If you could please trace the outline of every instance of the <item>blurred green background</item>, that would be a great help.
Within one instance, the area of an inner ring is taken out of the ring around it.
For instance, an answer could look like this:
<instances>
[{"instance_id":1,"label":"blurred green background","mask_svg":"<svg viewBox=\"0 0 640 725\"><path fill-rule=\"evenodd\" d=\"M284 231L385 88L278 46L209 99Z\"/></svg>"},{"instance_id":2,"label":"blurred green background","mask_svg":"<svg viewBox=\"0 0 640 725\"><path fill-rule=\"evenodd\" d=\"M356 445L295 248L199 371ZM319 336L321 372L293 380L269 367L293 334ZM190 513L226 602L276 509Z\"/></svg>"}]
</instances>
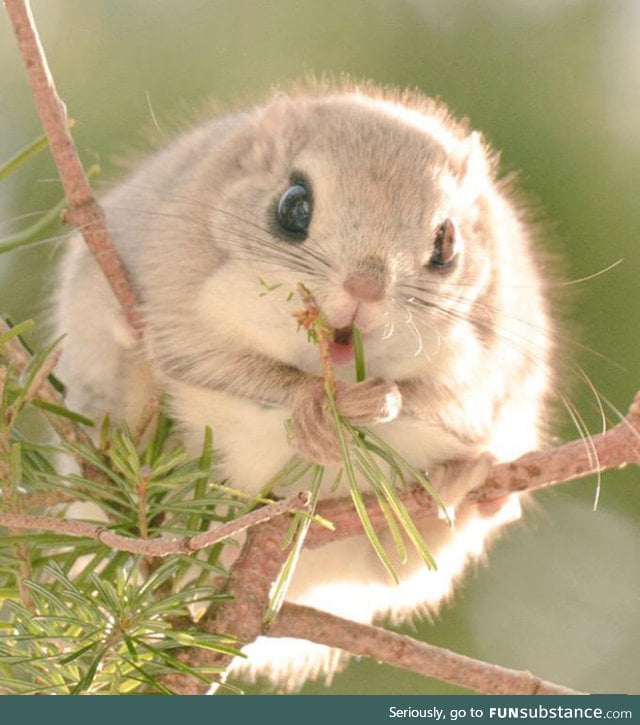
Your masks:
<instances>
[{"instance_id":1,"label":"blurred green background","mask_svg":"<svg viewBox=\"0 0 640 725\"><path fill-rule=\"evenodd\" d=\"M547 246L561 257L564 278L577 281L622 260L613 270L572 286L571 302L560 311L568 321L563 353L569 363L561 392L570 396L594 434L602 427L595 398L579 371L584 370L602 396L624 412L639 386L640 308L638 301L640 214L640 2L634 0L301 0L34 0L32 6L57 84L77 125L74 133L85 164L101 163L104 181L121 174L114 160L145 144L145 135L171 128L186 108L201 108L209 97L224 101L257 96L270 87L310 73L345 73L397 86L415 86L446 101L457 116L466 115L502 153L504 172L520 170L519 186L548 222ZM593 513L596 480L580 481L536 496L536 507L491 550L490 564L469 576L435 621L403 630L469 655L531 672L583 691L640 693L640 474L634 470L604 474L599 509ZM52 243L0 258L0 312L46 319L47 298L55 284L51 268L60 244ZM0 23L0 161L7 158L41 132L6 17ZM22 216L49 208L62 196L53 165L45 153L0 186L0 237L16 231L33 218ZM305 693L457 693L455 688L373 663L353 661L330 685L309 684ZM572 423L559 422L558 437L575 438ZM271 692L264 682L248 691ZM151 107L161 130L153 130ZM613 408L605 407L610 420L617 418Z\"/></svg>"}]
</instances>

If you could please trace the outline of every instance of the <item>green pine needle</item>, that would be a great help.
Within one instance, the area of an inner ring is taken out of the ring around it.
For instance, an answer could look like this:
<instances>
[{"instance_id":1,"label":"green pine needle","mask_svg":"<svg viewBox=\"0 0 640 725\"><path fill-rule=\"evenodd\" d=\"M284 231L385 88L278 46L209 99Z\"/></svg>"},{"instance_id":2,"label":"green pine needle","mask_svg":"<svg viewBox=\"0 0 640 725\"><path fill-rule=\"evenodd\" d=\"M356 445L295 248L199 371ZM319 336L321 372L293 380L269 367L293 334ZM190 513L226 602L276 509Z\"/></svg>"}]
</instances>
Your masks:
<instances>
[{"instance_id":1,"label":"green pine needle","mask_svg":"<svg viewBox=\"0 0 640 725\"><path fill-rule=\"evenodd\" d=\"M0 166L0 182L15 172L31 158L35 156L48 147L48 140L45 134L37 138L22 149Z\"/></svg>"}]
</instances>

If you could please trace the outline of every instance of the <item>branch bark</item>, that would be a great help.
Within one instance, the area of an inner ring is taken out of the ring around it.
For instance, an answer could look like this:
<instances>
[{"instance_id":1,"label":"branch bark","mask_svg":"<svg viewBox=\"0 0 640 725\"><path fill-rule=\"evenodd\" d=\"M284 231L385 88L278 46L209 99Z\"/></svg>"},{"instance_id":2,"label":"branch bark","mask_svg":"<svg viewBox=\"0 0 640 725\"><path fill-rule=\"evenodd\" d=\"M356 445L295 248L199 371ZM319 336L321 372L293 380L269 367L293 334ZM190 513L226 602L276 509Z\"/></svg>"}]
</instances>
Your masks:
<instances>
[{"instance_id":1,"label":"branch bark","mask_svg":"<svg viewBox=\"0 0 640 725\"><path fill-rule=\"evenodd\" d=\"M0 526L20 530L40 530L94 539L110 548L135 554L158 557L179 553L190 554L213 545L227 538L233 537L250 528L283 514L306 509L309 503L309 495L304 491L281 501L262 507L228 523L219 526L202 534L170 539L138 539L120 535L104 527L82 521L42 516L6 513L0 513Z\"/></svg>"},{"instance_id":2,"label":"branch bark","mask_svg":"<svg viewBox=\"0 0 640 725\"><path fill-rule=\"evenodd\" d=\"M264 614L268 605L272 586L287 558L289 550L282 547L289 523L286 517L280 517L249 530L245 544L239 556L232 566L226 591L233 599L222 602L212 615L207 615L198 623L204 632L225 633L235 636L243 643L253 642L262 632ZM205 649L191 648L184 651L181 658L192 667L208 666L227 668L234 657L227 655L217 654ZM188 674L176 674L164 677L162 683L178 694L206 694L209 688L200 680ZM180 626L180 622L174 622L174 626Z\"/></svg>"},{"instance_id":3,"label":"branch bark","mask_svg":"<svg viewBox=\"0 0 640 725\"><path fill-rule=\"evenodd\" d=\"M509 669L452 652L375 626L356 623L309 607L285 603L275 621L263 634L272 637L290 637L304 639L338 648L357 656L363 656L420 674L486 694L534 695L583 694L541 679L528 672Z\"/></svg>"},{"instance_id":4,"label":"branch bark","mask_svg":"<svg viewBox=\"0 0 640 725\"><path fill-rule=\"evenodd\" d=\"M240 555L232 567L226 592L232 597L199 623L204 631L230 634L249 644L260 635L301 638L342 649L352 653L487 694L580 694L527 673L513 670L477 660L376 627L348 621L321 611L285 603L272 625L265 627L263 619L269 600L270 590L289 552L282 547L289 521L282 513L304 509L308 504L308 496L299 494L198 536L167 540L130 539L98 526L83 522L17 514L0 514L0 525L20 529L39 529L94 538L112 548L150 556L163 556L173 553L190 553L249 528L247 539ZM640 396L638 392L625 419L611 430L592 439L588 448L585 441L575 441L551 450L529 453L515 461L494 466L484 485L469 493L464 503L487 502L511 493L537 489L589 475L598 471L640 462ZM311 527L305 544L317 547L336 539L362 533L360 522L349 499L323 502L317 511L337 525L334 533L322 527ZM416 519L437 514L437 503L422 489L415 489L403 496L410 513ZM184 651L181 658L192 667L213 666L225 669L233 657L193 648ZM164 683L179 694L203 694L208 688L203 682L187 674L175 674L165 678ZM368 501L369 515L377 528L386 525L375 502Z\"/></svg>"},{"instance_id":5,"label":"branch bark","mask_svg":"<svg viewBox=\"0 0 640 725\"><path fill-rule=\"evenodd\" d=\"M96 201L83 168L69 129L69 123L65 106L58 94L36 29L28 0L3 0L15 34L41 122L49 141L50 148L69 204L68 218L81 232L87 244L114 292L135 335L141 337L142 321L136 308L137 302L125 269L109 236L103 211Z\"/></svg>"}]
</instances>

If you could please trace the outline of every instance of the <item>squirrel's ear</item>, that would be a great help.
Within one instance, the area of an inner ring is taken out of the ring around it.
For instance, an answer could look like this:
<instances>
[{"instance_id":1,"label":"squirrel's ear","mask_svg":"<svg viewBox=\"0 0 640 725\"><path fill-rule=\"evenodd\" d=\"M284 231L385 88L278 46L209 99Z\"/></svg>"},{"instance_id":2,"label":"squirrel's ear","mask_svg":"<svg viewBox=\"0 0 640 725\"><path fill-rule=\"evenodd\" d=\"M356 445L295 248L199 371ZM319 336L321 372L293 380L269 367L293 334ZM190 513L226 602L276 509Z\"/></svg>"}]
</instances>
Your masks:
<instances>
[{"instance_id":1,"label":"squirrel's ear","mask_svg":"<svg viewBox=\"0 0 640 725\"><path fill-rule=\"evenodd\" d=\"M255 122L253 134L253 142L245 160L245 166L253 168L261 168L268 171L272 170L285 163L300 144L302 131L301 126L301 110L288 95L282 92L278 92L267 105L258 111Z\"/></svg>"},{"instance_id":2,"label":"squirrel's ear","mask_svg":"<svg viewBox=\"0 0 640 725\"><path fill-rule=\"evenodd\" d=\"M494 161L490 156L479 132L473 131L457 145L453 158L453 165L459 180L461 190L470 202L477 198L482 188L486 186L487 180L493 176Z\"/></svg>"}]
</instances>

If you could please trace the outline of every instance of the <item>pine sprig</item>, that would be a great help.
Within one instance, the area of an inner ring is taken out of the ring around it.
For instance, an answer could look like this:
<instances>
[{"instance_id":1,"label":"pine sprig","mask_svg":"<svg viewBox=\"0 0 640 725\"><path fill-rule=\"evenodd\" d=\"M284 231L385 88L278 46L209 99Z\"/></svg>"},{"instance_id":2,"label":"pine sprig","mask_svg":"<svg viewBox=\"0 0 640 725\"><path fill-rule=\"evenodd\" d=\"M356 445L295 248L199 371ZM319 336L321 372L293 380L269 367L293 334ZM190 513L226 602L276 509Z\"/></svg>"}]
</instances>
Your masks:
<instances>
[{"instance_id":1,"label":"pine sprig","mask_svg":"<svg viewBox=\"0 0 640 725\"><path fill-rule=\"evenodd\" d=\"M406 560L406 550L402 535L403 532L429 568L435 568L436 564L422 536L399 497L398 490L417 482L434 498L448 519L447 510L438 493L431 484L424 472L411 465L404 457L368 428L354 426L340 414L336 400L336 383L331 361L330 346L332 331L324 317L312 293L304 285L298 284L298 294L303 304L303 310L293 313L299 328L305 329L309 341L318 345L328 407L335 424L343 461L342 471L347 481L351 497L365 533L382 564L394 582L398 582L397 571L381 539L371 522L363 498L363 487L374 492L389 528L400 562ZM356 382L362 382L366 377L366 371L364 347L360 332L354 324L353 328L354 360L354 370ZM314 470L323 468L317 465Z\"/></svg>"},{"instance_id":2,"label":"pine sprig","mask_svg":"<svg viewBox=\"0 0 640 725\"><path fill-rule=\"evenodd\" d=\"M176 554L158 561L113 550L93 538L79 538L60 534L15 530L0 538L0 689L16 693L170 692L163 681L171 673L187 673L205 682L215 682L219 668L191 668L177 656L186 648L203 648L225 655L239 655L234 639L183 625L193 608L204 610L222 598L213 585L226 573L218 560L226 541L199 555ZM39 388L48 380L55 345L30 357L25 347L6 349L32 324L28 323L3 331L0 350L0 507L5 513L63 515L71 502L83 505L82 517L129 537L186 537L205 533L213 521L225 522L269 499L257 499L218 483L214 475L215 452L210 432L205 437L202 455L193 459L171 439L171 423L161 411L147 444L138 446L127 425L114 426L107 418L99 428L99 442L66 440L39 442L30 435L22 420L29 411L38 415ZM16 350L21 354L17 364L10 362ZM69 415L61 405L60 415Z\"/></svg>"},{"instance_id":3,"label":"pine sprig","mask_svg":"<svg viewBox=\"0 0 640 725\"><path fill-rule=\"evenodd\" d=\"M12 631L0 632L0 685L16 693L45 692L61 694L100 693L113 692L114 679L118 684L117 692L164 692L167 688L159 682L162 676L187 669L193 675L209 681L215 681L215 672L202 673L183 664L176 656L184 646L202 648L225 654L239 655L234 638L199 631L195 628L175 629L170 624L176 613L187 614L188 605L210 603L219 598L210 587L194 587L190 590L164 595L166 581L176 576L176 562L166 563L140 584L141 573L136 561L127 569L120 569L112 578L91 574L85 587L77 584L56 564L50 564L42 570L44 584L28 581L36 611L32 612L19 603L11 602L6 607L13 624Z\"/></svg>"}]
</instances>

